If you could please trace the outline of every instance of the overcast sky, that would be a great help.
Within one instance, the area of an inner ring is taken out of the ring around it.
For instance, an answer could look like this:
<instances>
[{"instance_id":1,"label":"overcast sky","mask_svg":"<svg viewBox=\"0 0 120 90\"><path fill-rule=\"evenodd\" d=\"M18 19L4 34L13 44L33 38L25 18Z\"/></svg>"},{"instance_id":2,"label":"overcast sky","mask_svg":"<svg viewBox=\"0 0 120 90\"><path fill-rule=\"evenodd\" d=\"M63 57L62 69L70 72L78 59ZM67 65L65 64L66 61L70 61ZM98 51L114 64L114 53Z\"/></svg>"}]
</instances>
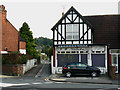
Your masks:
<instances>
[{"instance_id":1,"label":"overcast sky","mask_svg":"<svg viewBox=\"0 0 120 90\"><path fill-rule=\"evenodd\" d=\"M1 5L2 3L5 7L7 11L7 18L14 26L18 31L21 26L22 26L23 22L27 22L30 27L30 29L33 33L34 38L37 37L43 37L52 38L52 33L51 29L57 22L57 21L61 18L63 10L65 13L72 5L81 15L85 16L96 15L105 15L114 14L118 14L118 0L98 0L100 1L91 0L91 2L87 2L90 0L63 0L59 1L51 0L52 1L44 0L9 0L1 0Z\"/></svg>"}]
</instances>

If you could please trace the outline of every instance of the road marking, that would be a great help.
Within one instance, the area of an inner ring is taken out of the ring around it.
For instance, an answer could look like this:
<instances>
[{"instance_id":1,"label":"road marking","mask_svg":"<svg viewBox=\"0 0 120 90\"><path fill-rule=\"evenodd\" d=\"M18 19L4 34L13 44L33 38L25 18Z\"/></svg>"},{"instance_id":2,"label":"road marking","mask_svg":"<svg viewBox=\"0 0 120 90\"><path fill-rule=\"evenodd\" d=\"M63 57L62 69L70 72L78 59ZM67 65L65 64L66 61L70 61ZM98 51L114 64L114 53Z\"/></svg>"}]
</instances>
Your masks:
<instances>
[{"instance_id":1,"label":"road marking","mask_svg":"<svg viewBox=\"0 0 120 90\"><path fill-rule=\"evenodd\" d=\"M66 83L64 82L54 82L59 84L62 83Z\"/></svg>"},{"instance_id":2,"label":"road marking","mask_svg":"<svg viewBox=\"0 0 120 90\"><path fill-rule=\"evenodd\" d=\"M0 83L0 87L5 87L16 86L29 85L31 84L28 83L24 83L18 84L6 83Z\"/></svg>"},{"instance_id":3,"label":"road marking","mask_svg":"<svg viewBox=\"0 0 120 90\"><path fill-rule=\"evenodd\" d=\"M36 83L31 83L34 84L44 84L40 82Z\"/></svg>"},{"instance_id":4,"label":"road marking","mask_svg":"<svg viewBox=\"0 0 120 90\"><path fill-rule=\"evenodd\" d=\"M46 78L45 81L50 81L49 78Z\"/></svg>"},{"instance_id":5,"label":"road marking","mask_svg":"<svg viewBox=\"0 0 120 90\"><path fill-rule=\"evenodd\" d=\"M44 64L41 69L36 75L35 77L38 77L38 73L41 73L45 65L46 64Z\"/></svg>"},{"instance_id":6,"label":"road marking","mask_svg":"<svg viewBox=\"0 0 120 90\"><path fill-rule=\"evenodd\" d=\"M52 84L54 82L44 82L44 84Z\"/></svg>"},{"instance_id":7,"label":"road marking","mask_svg":"<svg viewBox=\"0 0 120 90\"><path fill-rule=\"evenodd\" d=\"M60 81L58 80L62 81L65 81L67 79L51 79L53 80Z\"/></svg>"}]
</instances>

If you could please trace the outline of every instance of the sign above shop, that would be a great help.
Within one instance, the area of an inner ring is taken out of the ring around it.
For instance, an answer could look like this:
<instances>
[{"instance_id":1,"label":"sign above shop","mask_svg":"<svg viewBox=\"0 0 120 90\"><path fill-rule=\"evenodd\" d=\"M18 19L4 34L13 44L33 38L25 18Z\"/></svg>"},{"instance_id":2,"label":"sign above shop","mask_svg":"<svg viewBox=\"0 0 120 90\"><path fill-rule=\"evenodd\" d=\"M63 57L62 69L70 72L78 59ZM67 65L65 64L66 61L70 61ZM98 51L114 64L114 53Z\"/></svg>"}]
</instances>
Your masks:
<instances>
[{"instance_id":1,"label":"sign above shop","mask_svg":"<svg viewBox=\"0 0 120 90\"><path fill-rule=\"evenodd\" d=\"M87 47L89 45L58 45L58 47Z\"/></svg>"}]
</instances>

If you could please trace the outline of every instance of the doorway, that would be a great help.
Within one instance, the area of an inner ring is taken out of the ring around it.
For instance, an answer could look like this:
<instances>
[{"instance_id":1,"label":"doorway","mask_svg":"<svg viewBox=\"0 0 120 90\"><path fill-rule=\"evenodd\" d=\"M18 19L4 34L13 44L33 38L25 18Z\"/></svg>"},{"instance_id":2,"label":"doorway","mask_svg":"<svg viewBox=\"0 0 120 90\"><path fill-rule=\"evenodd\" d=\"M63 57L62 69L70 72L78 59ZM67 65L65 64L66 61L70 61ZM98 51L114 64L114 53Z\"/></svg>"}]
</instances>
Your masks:
<instances>
[{"instance_id":1,"label":"doorway","mask_svg":"<svg viewBox=\"0 0 120 90\"><path fill-rule=\"evenodd\" d=\"M114 73L119 73L120 71L119 72L120 66L119 68L120 62L120 55L118 54L112 54L112 66L115 66L115 70L116 72Z\"/></svg>"}]
</instances>

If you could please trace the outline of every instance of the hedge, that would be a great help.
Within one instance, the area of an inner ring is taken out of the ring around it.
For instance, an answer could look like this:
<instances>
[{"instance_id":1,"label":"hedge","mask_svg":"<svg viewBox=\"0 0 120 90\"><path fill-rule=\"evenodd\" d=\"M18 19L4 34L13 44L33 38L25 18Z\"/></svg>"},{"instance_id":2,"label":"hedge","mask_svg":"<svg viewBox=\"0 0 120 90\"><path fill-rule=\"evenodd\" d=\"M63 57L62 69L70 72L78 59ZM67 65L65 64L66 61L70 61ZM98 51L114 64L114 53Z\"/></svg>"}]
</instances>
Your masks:
<instances>
[{"instance_id":1,"label":"hedge","mask_svg":"<svg viewBox=\"0 0 120 90\"><path fill-rule=\"evenodd\" d=\"M27 60L33 59L32 58L32 56L28 55L18 54L2 54L2 64L26 64Z\"/></svg>"}]
</instances>

